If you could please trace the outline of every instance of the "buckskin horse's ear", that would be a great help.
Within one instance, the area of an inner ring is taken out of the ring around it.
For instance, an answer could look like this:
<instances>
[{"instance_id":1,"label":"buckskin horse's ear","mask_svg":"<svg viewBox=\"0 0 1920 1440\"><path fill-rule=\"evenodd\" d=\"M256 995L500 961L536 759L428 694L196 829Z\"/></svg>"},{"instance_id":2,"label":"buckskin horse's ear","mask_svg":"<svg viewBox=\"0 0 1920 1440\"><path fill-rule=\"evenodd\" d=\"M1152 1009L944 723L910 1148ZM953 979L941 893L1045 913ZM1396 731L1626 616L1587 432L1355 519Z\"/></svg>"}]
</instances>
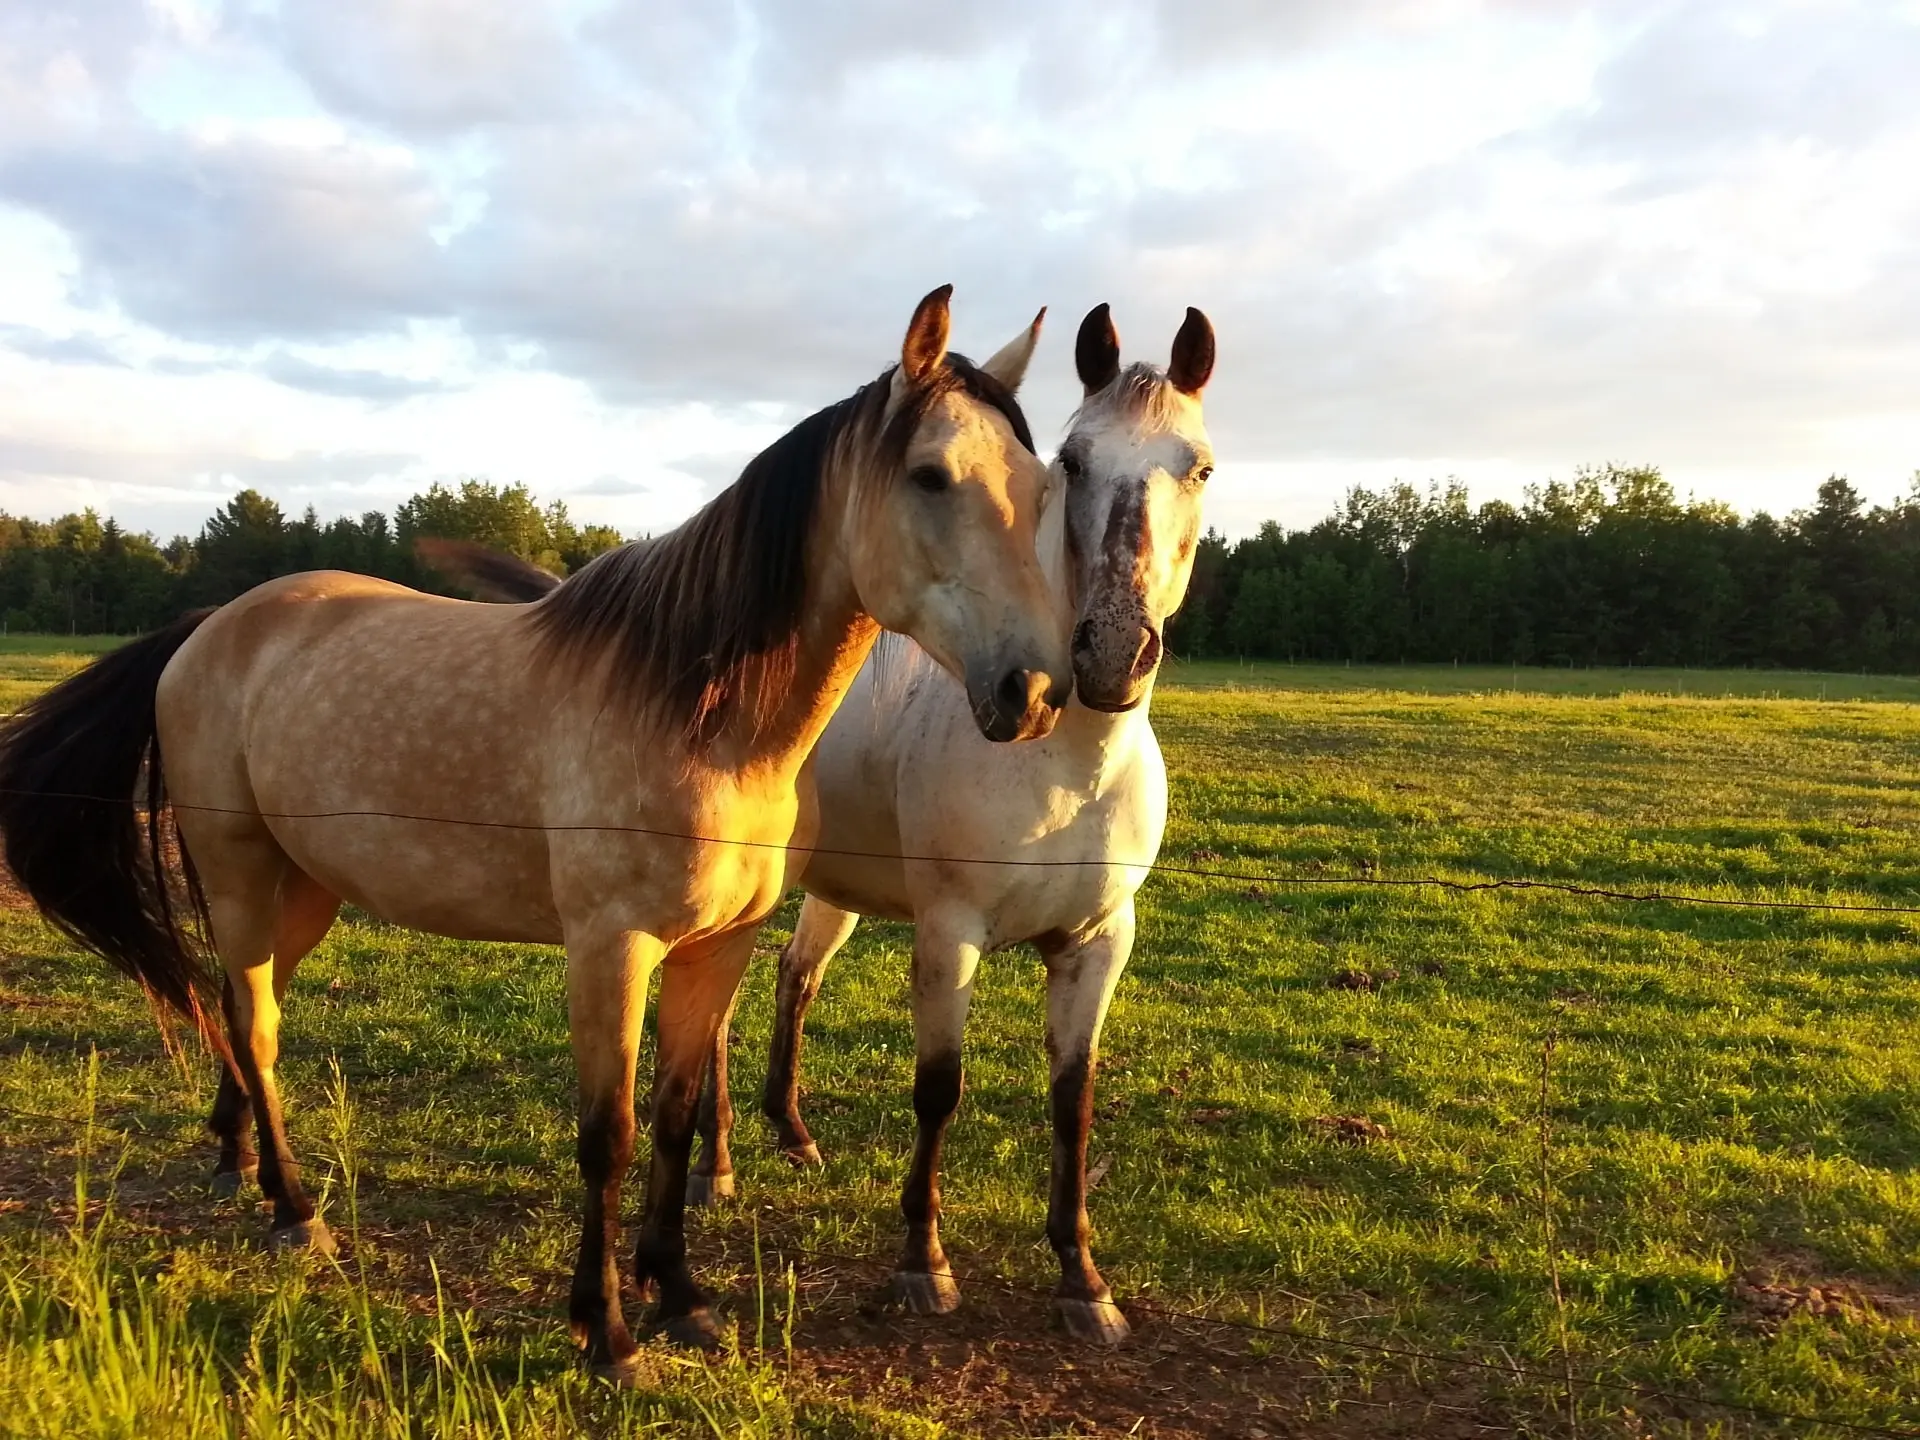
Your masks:
<instances>
[{"instance_id":1,"label":"buckskin horse's ear","mask_svg":"<svg viewBox=\"0 0 1920 1440\"><path fill-rule=\"evenodd\" d=\"M1109 305L1104 302L1091 309L1083 320L1076 338L1075 353L1076 369L1086 394L1091 395L1105 388L1118 376L1120 360L1120 341L1111 318Z\"/></svg>"},{"instance_id":2,"label":"buckskin horse's ear","mask_svg":"<svg viewBox=\"0 0 1920 1440\"><path fill-rule=\"evenodd\" d=\"M1010 392L1017 392L1021 384L1037 345L1047 311L1044 305L1029 326L992 356L980 367L982 371L1000 382Z\"/></svg>"},{"instance_id":3,"label":"buckskin horse's ear","mask_svg":"<svg viewBox=\"0 0 1920 1440\"><path fill-rule=\"evenodd\" d=\"M1207 317L1197 308L1189 307L1185 319L1173 343L1168 379L1180 391L1190 396L1198 394L1208 383L1215 364L1216 347L1214 331Z\"/></svg>"},{"instance_id":4,"label":"buckskin horse's ear","mask_svg":"<svg viewBox=\"0 0 1920 1440\"><path fill-rule=\"evenodd\" d=\"M953 287L949 284L935 289L919 302L904 339L901 357L901 371L907 380L916 384L924 382L938 370L945 358L950 330L950 300Z\"/></svg>"}]
</instances>

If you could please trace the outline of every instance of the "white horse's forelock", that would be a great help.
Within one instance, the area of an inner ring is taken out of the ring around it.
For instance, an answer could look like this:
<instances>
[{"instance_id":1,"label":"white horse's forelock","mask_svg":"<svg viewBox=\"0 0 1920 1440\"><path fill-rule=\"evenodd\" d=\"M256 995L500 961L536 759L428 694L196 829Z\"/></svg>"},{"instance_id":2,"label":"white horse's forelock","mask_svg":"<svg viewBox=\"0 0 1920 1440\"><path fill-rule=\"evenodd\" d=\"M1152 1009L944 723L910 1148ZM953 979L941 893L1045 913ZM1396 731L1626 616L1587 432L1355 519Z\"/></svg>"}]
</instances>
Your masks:
<instances>
[{"instance_id":1,"label":"white horse's forelock","mask_svg":"<svg viewBox=\"0 0 1920 1440\"><path fill-rule=\"evenodd\" d=\"M1172 427L1183 413L1179 403L1182 397L1161 368L1149 362L1134 362L1128 366L1107 386L1086 398L1070 423L1070 430L1091 419L1136 421L1143 418Z\"/></svg>"}]
</instances>

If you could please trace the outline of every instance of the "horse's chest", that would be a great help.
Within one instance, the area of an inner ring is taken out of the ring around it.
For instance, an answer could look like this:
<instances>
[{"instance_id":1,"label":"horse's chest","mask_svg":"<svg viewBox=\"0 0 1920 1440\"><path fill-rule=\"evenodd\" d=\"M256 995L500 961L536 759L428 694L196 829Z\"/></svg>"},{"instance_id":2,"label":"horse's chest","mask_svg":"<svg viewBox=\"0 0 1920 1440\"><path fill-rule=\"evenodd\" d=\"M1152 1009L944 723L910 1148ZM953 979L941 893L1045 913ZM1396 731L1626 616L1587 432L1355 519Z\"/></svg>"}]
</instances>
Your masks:
<instances>
[{"instance_id":1,"label":"horse's chest","mask_svg":"<svg viewBox=\"0 0 1920 1440\"><path fill-rule=\"evenodd\" d=\"M816 826L817 807L811 803L810 787L803 782L799 793L785 792L758 797L742 796L733 808L734 824L715 831L729 835L730 843L699 845L696 850L689 893L695 912L694 927L703 931L722 930L757 922L769 914L796 880L798 868Z\"/></svg>"},{"instance_id":2,"label":"horse's chest","mask_svg":"<svg viewBox=\"0 0 1920 1440\"><path fill-rule=\"evenodd\" d=\"M705 931L721 930L761 920L777 906L787 887L787 866L782 848L742 847L743 853L702 867L690 891L695 910L695 928Z\"/></svg>"},{"instance_id":3,"label":"horse's chest","mask_svg":"<svg viewBox=\"0 0 1920 1440\"><path fill-rule=\"evenodd\" d=\"M1051 933L1074 933L1091 926L1124 904L1136 889L1159 843L1158 811L1127 786L1096 795L1036 783L1019 796L1019 804L990 805L980 792L976 813L944 831L949 838L965 833L971 845L955 847L947 853L970 858L919 867L915 910L959 902L978 913L992 949ZM974 857L990 858L996 863L980 864Z\"/></svg>"},{"instance_id":4,"label":"horse's chest","mask_svg":"<svg viewBox=\"0 0 1920 1440\"><path fill-rule=\"evenodd\" d=\"M1002 876L990 903L981 907L988 926L990 948L997 948L1053 933L1074 933L1093 925L1124 904L1137 886L1132 872L1111 862L1116 858L1098 850L1078 848L1060 851L1052 864L1041 846L1032 857L1038 862Z\"/></svg>"}]
</instances>

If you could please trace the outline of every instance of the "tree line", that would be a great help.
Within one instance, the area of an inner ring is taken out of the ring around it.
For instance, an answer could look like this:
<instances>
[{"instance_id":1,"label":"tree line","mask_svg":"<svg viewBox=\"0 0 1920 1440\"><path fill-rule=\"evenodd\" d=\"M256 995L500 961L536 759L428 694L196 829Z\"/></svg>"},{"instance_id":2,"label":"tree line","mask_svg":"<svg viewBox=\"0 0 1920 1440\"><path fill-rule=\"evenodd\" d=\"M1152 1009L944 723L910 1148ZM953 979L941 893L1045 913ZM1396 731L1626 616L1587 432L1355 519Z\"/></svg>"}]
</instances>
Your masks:
<instances>
[{"instance_id":1,"label":"tree line","mask_svg":"<svg viewBox=\"0 0 1920 1440\"><path fill-rule=\"evenodd\" d=\"M1523 502L1471 504L1464 485L1353 490L1334 515L1305 530L1270 523L1237 544L1211 531L1199 542L1190 596L1167 636L1174 653L1200 657L1239 656L1324 662L1738 666L1920 672L1920 474L1903 500L1871 508L1843 477L1823 482L1812 507L1779 520L1764 513L1743 517L1721 502L1681 501L1656 469L1609 467L1529 489ZM296 519L253 490L238 493L193 536L162 543L85 511L46 523L0 514L0 621L11 631L135 634L188 608L222 602L273 576L320 567L352 570L431 590L441 587L413 558L413 539L425 535L468 539L507 550L564 574L622 540L611 527L574 524L560 501L542 507L525 488L471 480L418 493L395 510L321 522L311 508Z\"/></svg>"},{"instance_id":2,"label":"tree line","mask_svg":"<svg viewBox=\"0 0 1920 1440\"><path fill-rule=\"evenodd\" d=\"M1272 522L1236 544L1210 532L1199 544L1190 596L1167 638L1176 654L1338 662L1599 666L1662 665L1920 672L1920 473L1904 499L1872 509L1844 477L1822 482L1813 507L1779 520L1765 513L1743 517L1721 502L1681 501L1655 468L1608 467L1529 489L1520 506L1494 500L1473 507L1463 485L1353 490L1335 514L1308 529L1290 531Z\"/></svg>"},{"instance_id":3,"label":"tree line","mask_svg":"<svg viewBox=\"0 0 1920 1440\"><path fill-rule=\"evenodd\" d=\"M470 479L453 488L438 484L402 503L391 517L379 511L322 522L311 507L298 518L289 518L275 502L251 489L238 493L207 521L196 538L178 537L163 545L148 534L129 531L89 510L45 523L0 513L0 619L9 631L133 634L156 627L189 608L226 602L269 578L311 569L345 569L433 591L446 588L413 557L413 541L422 535L464 539L504 549L564 574L623 541L612 527L574 524L562 501L540 506L525 486L500 487Z\"/></svg>"}]
</instances>

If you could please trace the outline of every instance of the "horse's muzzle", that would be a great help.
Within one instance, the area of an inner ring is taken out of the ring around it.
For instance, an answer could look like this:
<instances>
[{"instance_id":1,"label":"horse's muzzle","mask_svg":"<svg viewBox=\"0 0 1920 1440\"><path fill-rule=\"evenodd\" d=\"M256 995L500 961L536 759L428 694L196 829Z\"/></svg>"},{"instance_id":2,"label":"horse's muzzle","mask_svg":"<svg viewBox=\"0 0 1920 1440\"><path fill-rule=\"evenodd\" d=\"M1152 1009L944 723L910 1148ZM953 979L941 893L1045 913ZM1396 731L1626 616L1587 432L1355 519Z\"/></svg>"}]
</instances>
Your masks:
<instances>
[{"instance_id":1,"label":"horse's muzzle","mask_svg":"<svg viewBox=\"0 0 1920 1440\"><path fill-rule=\"evenodd\" d=\"M1071 691L1067 678L1055 679L1044 671L1013 667L1003 672L987 686L969 684L969 699L975 719L984 737L993 742L1012 742L1043 738L1050 734Z\"/></svg>"},{"instance_id":2,"label":"horse's muzzle","mask_svg":"<svg viewBox=\"0 0 1920 1440\"><path fill-rule=\"evenodd\" d=\"M1073 632L1072 655L1076 693L1082 704L1105 713L1123 713L1139 706L1163 656L1163 644L1158 626L1144 621L1134 626L1121 627L1083 619Z\"/></svg>"}]
</instances>

